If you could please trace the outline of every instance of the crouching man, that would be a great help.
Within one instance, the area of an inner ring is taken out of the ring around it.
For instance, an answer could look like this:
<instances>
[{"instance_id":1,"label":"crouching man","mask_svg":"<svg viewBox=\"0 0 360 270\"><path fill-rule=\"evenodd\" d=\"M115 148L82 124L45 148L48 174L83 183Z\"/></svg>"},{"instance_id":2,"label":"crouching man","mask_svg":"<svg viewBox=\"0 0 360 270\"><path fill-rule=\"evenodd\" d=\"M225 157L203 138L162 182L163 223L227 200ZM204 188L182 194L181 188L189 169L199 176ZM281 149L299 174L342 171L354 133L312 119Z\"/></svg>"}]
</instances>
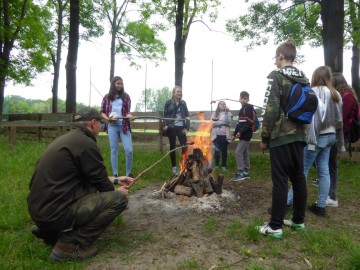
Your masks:
<instances>
[{"instance_id":1,"label":"crouching man","mask_svg":"<svg viewBox=\"0 0 360 270\"><path fill-rule=\"evenodd\" d=\"M75 118L75 128L53 141L38 160L30 184L30 193L27 199L30 216L37 226L33 233L37 237L43 239L45 243L54 245L49 258L55 261L62 261L87 258L97 255L97 250L94 243L100 235L127 206L128 200L127 196L128 192L127 187L132 183L133 178L123 176L119 178L120 187L115 189L113 184L110 180L96 141L100 128L101 117L95 109L87 107L79 111Z\"/></svg>"}]
</instances>

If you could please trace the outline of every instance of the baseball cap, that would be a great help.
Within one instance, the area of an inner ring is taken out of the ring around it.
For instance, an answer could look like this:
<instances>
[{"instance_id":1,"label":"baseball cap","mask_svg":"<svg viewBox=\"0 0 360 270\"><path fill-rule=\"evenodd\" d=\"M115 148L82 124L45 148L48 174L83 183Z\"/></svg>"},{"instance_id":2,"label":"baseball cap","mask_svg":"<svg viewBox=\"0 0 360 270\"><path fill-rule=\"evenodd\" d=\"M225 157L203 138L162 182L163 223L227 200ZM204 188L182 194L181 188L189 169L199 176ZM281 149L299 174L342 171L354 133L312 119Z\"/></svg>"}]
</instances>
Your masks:
<instances>
[{"instance_id":1,"label":"baseball cap","mask_svg":"<svg viewBox=\"0 0 360 270\"><path fill-rule=\"evenodd\" d=\"M78 111L78 112L74 117L74 121L90 121L93 119L100 121L102 120L102 119L98 111L95 109L91 107L85 107Z\"/></svg>"}]
</instances>

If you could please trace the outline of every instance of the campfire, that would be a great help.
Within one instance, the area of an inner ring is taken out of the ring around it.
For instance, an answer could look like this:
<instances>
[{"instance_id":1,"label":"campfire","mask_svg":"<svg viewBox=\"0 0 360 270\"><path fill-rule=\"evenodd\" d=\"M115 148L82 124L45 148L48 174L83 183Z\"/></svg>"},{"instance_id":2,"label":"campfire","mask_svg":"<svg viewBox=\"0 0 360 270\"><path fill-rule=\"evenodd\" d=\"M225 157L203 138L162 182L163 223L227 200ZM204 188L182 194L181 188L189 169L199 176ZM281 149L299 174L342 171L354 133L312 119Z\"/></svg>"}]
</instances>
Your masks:
<instances>
[{"instance_id":1,"label":"campfire","mask_svg":"<svg viewBox=\"0 0 360 270\"><path fill-rule=\"evenodd\" d=\"M168 181L165 182L161 189L162 192L174 192L175 194L189 196L195 195L199 198L203 197L204 194L213 194L211 193L221 194L224 177L223 175L218 175L215 180L211 166L212 154L211 140L210 133L212 126L211 122L205 121L203 115L199 115L200 123L199 128L194 138L194 142L187 146L187 151L182 155L180 165L180 173L174 176Z\"/></svg>"}]
</instances>

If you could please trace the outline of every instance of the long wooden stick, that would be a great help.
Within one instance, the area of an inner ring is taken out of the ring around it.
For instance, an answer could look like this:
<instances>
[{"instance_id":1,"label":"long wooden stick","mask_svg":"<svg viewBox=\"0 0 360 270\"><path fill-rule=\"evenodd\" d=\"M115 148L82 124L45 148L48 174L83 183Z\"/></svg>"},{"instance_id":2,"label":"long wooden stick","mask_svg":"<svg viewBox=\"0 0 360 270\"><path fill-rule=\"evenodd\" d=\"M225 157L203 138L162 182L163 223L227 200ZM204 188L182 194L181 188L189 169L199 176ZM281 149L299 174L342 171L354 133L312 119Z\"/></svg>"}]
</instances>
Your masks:
<instances>
[{"instance_id":1,"label":"long wooden stick","mask_svg":"<svg viewBox=\"0 0 360 270\"><path fill-rule=\"evenodd\" d=\"M131 117L119 116L121 117L114 118L111 120L127 119L131 120L142 119L152 119L165 120L169 120L180 121L187 120L187 118L181 118L183 119L175 118L169 118L153 116L135 116ZM190 115L188 116L190 117L197 115L205 113L201 111L200 111ZM103 122L108 122L109 120L102 119L105 121Z\"/></svg>"},{"instance_id":2,"label":"long wooden stick","mask_svg":"<svg viewBox=\"0 0 360 270\"><path fill-rule=\"evenodd\" d=\"M187 145L180 146L171 150L168 151L162 158L157 161L152 165L143 171L137 176L133 179L135 180L127 187L129 188L135 184L138 180L141 177L147 172L162 161L162 160L166 158L170 153L183 148L193 144L195 143L193 142L189 143L185 144Z\"/></svg>"}]
</instances>

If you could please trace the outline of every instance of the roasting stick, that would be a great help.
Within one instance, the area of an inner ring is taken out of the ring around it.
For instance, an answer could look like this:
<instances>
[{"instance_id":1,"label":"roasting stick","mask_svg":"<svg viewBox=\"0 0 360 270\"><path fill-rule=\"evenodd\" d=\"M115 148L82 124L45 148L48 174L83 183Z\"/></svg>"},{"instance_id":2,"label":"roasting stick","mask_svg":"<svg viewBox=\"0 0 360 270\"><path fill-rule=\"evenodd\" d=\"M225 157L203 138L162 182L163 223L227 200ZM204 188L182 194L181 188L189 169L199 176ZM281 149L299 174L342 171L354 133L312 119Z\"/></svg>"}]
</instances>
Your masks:
<instances>
[{"instance_id":1,"label":"roasting stick","mask_svg":"<svg viewBox=\"0 0 360 270\"><path fill-rule=\"evenodd\" d=\"M111 121L115 120L114 121L121 119L127 119L131 121L133 121L139 119L150 119L167 120L171 120L178 121L189 120L186 118L181 119L177 118L169 118L153 116L133 116L131 117L121 116L119 117L115 117L110 119ZM198 111L200 112L197 112L188 116L189 117L195 116L205 113L202 111ZM103 119L104 124L110 121L107 119Z\"/></svg>"},{"instance_id":2,"label":"roasting stick","mask_svg":"<svg viewBox=\"0 0 360 270\"><path fill-rule=\"evenodd\" d=\"M189 145L193 145L194 143L195 142L190 142L182 146L180 146L169 151L160 159L157 161L152 165L143 171L137 176L133 179L135 180L127 187L129 188L135 184L139 179L141 177L147 172L162 161L165 157L167 157L170 153L183 148L188 146Z\"/></svg>"}]
</instances>

